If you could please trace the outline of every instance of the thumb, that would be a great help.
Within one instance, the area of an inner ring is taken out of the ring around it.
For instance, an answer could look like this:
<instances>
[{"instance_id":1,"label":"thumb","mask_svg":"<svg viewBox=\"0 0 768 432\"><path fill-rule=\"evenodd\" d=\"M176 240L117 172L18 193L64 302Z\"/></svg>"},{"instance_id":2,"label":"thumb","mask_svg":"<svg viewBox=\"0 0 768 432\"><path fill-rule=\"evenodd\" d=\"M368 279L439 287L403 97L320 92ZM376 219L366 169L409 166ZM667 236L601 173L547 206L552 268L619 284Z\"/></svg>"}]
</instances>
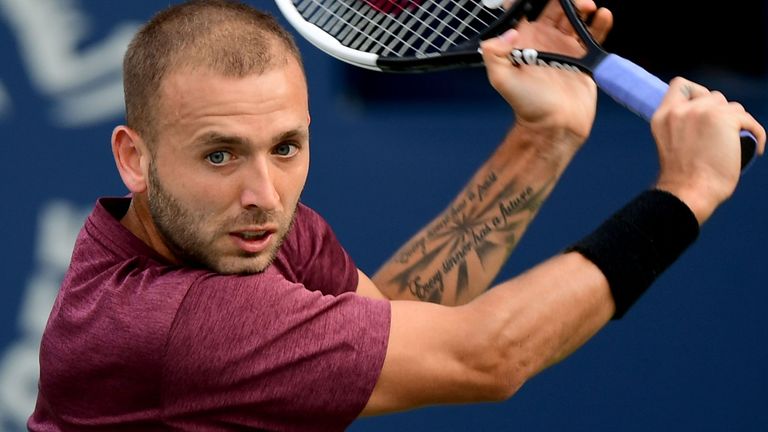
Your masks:
<instances>
[{"instance_id":1,"label":"thumb","mask_svg":"<svg viewBox=\"0 0 768 432\"><path fill-rule=\"evenodd\" d=\"M501 58L506 59L508 54L516 47L515 45L519 37L519 32L515 29L509 29L497 37L488 39L480 43L480 47L483 57L486 62L490 60L495 61L496 58Z\"/></svg>"}]
</instances>

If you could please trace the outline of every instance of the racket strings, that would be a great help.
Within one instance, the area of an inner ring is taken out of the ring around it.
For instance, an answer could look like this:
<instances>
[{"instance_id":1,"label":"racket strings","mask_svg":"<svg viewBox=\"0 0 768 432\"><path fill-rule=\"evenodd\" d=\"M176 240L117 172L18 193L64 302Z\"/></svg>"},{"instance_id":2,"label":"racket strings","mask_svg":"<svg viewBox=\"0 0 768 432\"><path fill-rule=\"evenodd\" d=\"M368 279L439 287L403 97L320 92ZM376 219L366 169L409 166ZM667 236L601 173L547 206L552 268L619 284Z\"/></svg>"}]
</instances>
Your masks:
<instances>
[{"instance_id":1,"label":"racket strings","mask_svg":"<svg viewBox=\"0 0 768 432\"><path fill-rule=\"evenodd\" d=\"M400 53L406 50L418 51L419 50L403 38L403 29L394 28L391 22L385 22L389 16L364 4L366 8L355 8L341 1L334 1L330 7L317 0L312 0L297 3L297 8L308 21L322 28L346 46L363 51L388 55L398 52L393 50L392 40L401 45ZM309 7L303 9L304 4ZM376 47L371 47L372 43Z\"/></svg>"},{"instance_id":2,"label":"racket strings","mask_svg":"<svg viewBox=\"0 0 768 432\"><path fill-rule=\"evenodd\" d=\"M486 9L478 0L443 0L429 1L424 4L411 3L411 7L402 7L395 13L385 13L363 0L294 0L294 5L305 20L319 27L338 40L341 44L350 48L383 56L391 56L404 57L408 56L423 57L439 53L479 35L480 31L499 18L504 12L502 8Z\"/></svg>"},{"instance_id":3,"label":"racket strings","mask_svg":"<svg viewBox=\"0 0 768 432\"><path fill-rule=\"evenodd\" d=\"M405 48L412 48L415 52L411 55L426 55L431 51L442 52L461 41L470 39L465 33L466 26L470 29L473 35L480 31L467 24L466 18L459 20L460 27L453 26L436 11L431 11L420 4L414 13L407 9L401 10L401 18L396 22L402 24L394 39L401 43L401 50L395 50L396 54L402 56L406 54ZM460 3L453 2L454 10L450 12L438 2L432 2L435 8L443 11L443 15L452 18L458 18L461 12L468 13L473 19L478 19L477 11L469 11ZM423 44L416 46L420 39ZM365 32L360 35L365 36ZM427 38L423 34L428 34Z\"/></svg>"}]
</instances>

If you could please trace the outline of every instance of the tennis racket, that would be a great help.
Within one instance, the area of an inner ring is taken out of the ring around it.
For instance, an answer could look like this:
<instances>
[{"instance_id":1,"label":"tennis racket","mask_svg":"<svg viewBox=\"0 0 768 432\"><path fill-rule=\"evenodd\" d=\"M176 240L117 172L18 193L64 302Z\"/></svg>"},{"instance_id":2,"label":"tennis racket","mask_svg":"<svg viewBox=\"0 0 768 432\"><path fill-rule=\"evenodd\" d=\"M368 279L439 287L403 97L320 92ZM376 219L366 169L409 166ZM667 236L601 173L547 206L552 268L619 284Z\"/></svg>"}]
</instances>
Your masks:
<instances>
[{"instance_id":1,"label":"tennis racket","mask_svg":"<svg viewBox=\"0 0 768 432\"><path fill-rule=\"evenodd\" d=\"M500 35L537 11L547 0L514 0L505 9L501 7L501 0L275 0L286 20L308 41L331 56L358 67L387 72L420 72L465 67L476 67L484 65L478 48L481 41ZM571 0L559 0L564 12L586 49L586 54L579 58L531 49L514 49L508 58L515 64L553 67L583 72L591 76L600 89L622 105L648 121L659 106L668 88L666 83L634 63L615 54L609 53L593 38ZM757 140L749 131L741 131L741 165L744 170L754 158Z\"/></svg>"}]
</instances>

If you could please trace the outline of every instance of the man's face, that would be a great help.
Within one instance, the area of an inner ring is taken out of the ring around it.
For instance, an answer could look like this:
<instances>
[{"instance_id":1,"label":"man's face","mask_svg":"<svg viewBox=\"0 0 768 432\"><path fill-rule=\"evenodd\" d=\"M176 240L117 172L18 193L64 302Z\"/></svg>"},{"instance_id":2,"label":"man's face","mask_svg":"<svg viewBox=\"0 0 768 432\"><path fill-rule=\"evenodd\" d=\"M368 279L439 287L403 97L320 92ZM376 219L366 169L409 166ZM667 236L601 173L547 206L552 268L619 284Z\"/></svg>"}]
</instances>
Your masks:
<instances>
[{"instance_id":1,"label":"man's face","mask_svg":"<svg viewBox=\"0 0 768 432\"><path fill-rule=\"evenodd\" d=\"M203 70L171 73L162 83L155 156L150 163L147 196L152 217L167 246L181 260L201 265L222 273L251 273L263 271L271 262L291 225L295 210L308 173L309 159L309 123L307 91L302 71L296 61L292 59L284 66L277 66L262 74L239 78L228 78Z\"/></svg>"}]
</instances>

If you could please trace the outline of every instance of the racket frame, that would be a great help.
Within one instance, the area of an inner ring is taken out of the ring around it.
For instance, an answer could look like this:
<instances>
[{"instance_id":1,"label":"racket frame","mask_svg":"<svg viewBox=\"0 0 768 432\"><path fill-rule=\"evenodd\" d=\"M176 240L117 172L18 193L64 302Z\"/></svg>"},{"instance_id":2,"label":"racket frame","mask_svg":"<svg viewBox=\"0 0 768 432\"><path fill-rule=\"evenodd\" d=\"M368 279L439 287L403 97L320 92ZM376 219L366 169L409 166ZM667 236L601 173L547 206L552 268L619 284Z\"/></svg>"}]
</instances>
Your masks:
<instances>
[{"instance_id":1,"label":"racket frame","mask_svg":"<svg viewBox=\"0 0 768 432\"><path fill-rule=\"evenodd\" d=\"M606 52L591 34L586 24L580 17L572 0L559 0L562 9L585 49L585 55L579 58L556 53L527 49L515 49L508 57L513 63L577 70L592 77L600 89L619 103L648 122L661 102L669 85L639 66L615 54ZM409 73L484 66L479 46L481 41L494 37L515 26L549 0L519 0L511 3L509 8L490 26L469 39L442 52L423 54L419 56L383 56L347 47L324 30L304 19L292 0L274 0L289 23L308 41L323 51L340 60L355 66L375 71ZM742 153L742 171L754 160L758 140L748 131L740 131Z\"/></svg>"}]
</instances>

